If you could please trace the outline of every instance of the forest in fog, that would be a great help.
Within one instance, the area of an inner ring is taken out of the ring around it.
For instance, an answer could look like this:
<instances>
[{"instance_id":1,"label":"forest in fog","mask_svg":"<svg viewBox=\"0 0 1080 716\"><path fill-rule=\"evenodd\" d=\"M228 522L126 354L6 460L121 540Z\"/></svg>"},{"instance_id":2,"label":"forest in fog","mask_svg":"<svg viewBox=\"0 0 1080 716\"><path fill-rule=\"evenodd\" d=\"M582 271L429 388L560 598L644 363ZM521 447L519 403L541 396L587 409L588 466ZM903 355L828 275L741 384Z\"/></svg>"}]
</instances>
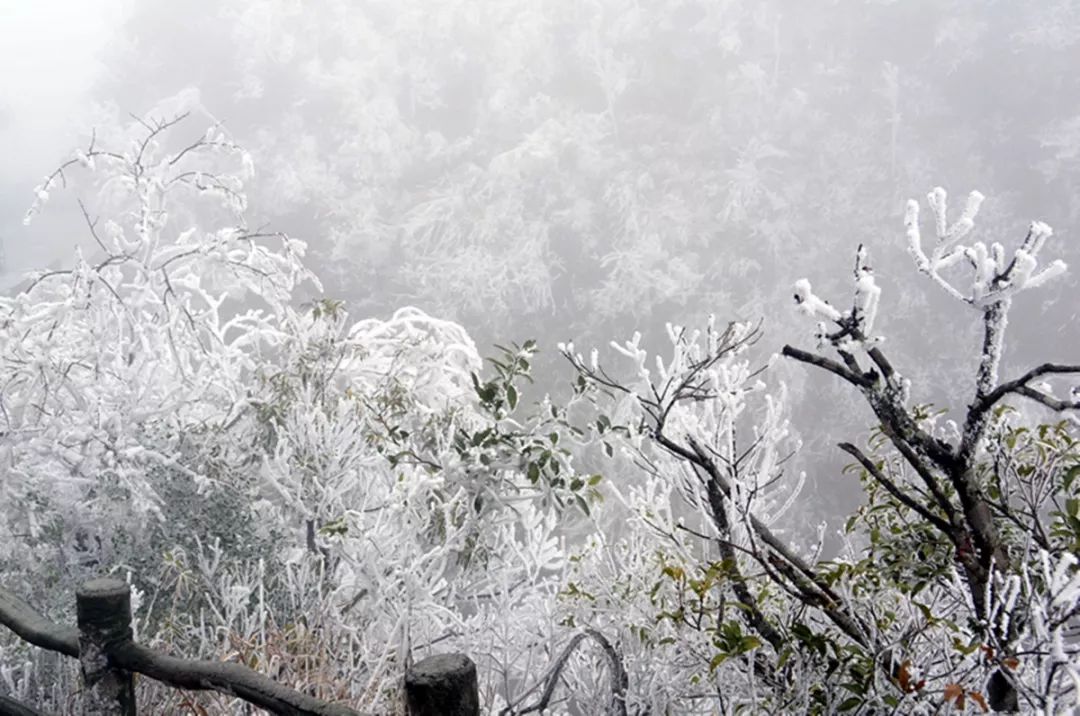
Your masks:
<instances>
[{"instance_id":1,"label":"forest in fog","mask_svg":"<svg viewBox=\"0 0 1080 716\"><path fill-rule=\"evenodd\" d=\"M0 624L16 598L57 623L72 623L77 585L106 573L132 584L136 641L184 658L239 662L297 691L366 714L407 714L401 679L431 653L462 652L475 661L482 714L1064 713L1080 704L1080 343L1077 272L1080 254L1080 5L1073 0L325 0L0 2L0 429ZM79 665L0 628L0 695L52 713L78 713ZM139 680L140 713L247 713L240 697L169 688Z\"/></svg>"}]
</instances>

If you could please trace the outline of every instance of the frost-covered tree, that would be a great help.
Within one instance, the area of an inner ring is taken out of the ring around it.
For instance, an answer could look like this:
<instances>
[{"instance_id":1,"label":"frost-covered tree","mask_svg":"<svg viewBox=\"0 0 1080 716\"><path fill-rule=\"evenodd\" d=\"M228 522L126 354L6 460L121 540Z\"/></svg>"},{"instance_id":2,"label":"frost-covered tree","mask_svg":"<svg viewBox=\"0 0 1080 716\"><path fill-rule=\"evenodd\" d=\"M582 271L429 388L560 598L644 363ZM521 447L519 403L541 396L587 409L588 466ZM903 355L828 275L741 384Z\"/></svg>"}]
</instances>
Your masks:
<instances>
[{"instance_id":1,"label":"frost-covered tree","mask_svg":"<svg viewBox=\"0 0 1080 716\"><path fill-rule=\"evenodd\" d=\"M784 355L825 369L860 390L880 422L880 430L902 459L900 465L876 462L851 443L841 444L881 487L949 545L964 583L970 620L993 669L986 687L992 708L1003 711L1018 706L1018 691L1027 706L1052 711L1063 690L1075 689L1076 655L1069 656L1060 642L1065 629L1075 629L1077 587L1080 582L1070 540L1051 539L1051 523L1077 509L1067 471L1075 433L1063 428L1076 425L1075 411L1080 410L1075 386L1052 386L1045 380L1080 375L1079 364L1042 363L1008 381L999 378L1006 327L1014 296L1063 274L1067 265L1059 259L1039 270L1040 253L1053 232L1044 222L1033 222L1020 246L1009 252L1000 242L962 244L971 231L984 196L972 191L960 216L950 225L946 210L946 191L938 186L927 196L934 218L935 242L928 254L923 246L917 201L909 201L905 220L909 251L917 267L956 300L980 312L983 334L973 393L960 425L950 421L937 429L909 403L912 386L885 356L874 327L880 293L862 246L856 257L853 308L842 312L816 296L805 278L796 284L795 300L806 314L818 318L818 344L833 348L842 362L785 345ZM986 436L991 425L1006 420L1004 399L1017 395L1057 412L1068 411L1071 422L1062 423L1057 441L1046 438L1048 450L1064 451L1065 465L1053 474L1005 476L981 466L987 455ZM971 269L972 277L961 289L945 273L955 266ZM1055 573L1033 594L1033 572L1052 563ZM1047 623L1053 624L1056 634L1047 633ZM1017 652L1033 656L1017 660Z\"/></svg>"},{"instance_id":2,"label":"frost-covered tree","mask_svg":"<svg viewBox=\"0 0 1080 716\"><path fill-rule=\"evenodd\" d=\"M671 357L650 359L637 337L616 347L635 367L629 379L614 377L593 352L588 358L565 345L583 391L621 399L616 433L646 476L626 490L634 523L653 535L642 553L643 534L590 544L585 567L572 582L569 597L609 607L593 617L621 627L631 675L642 662L670 686L648 692L686 709L687 699L709 699L725 712L754 704L785 712L933 712L942 707L1055 712L1078 704L1076 631L1080 624L1080 574L1076 559L1080 446L1075 429L1078 389L1044 382L1080 374L1080 365L1042 364L1010 380L998 379L1007 315L1015 294L1043 284L1066 270L1060 260L1038 270L1039 255L1052 231L1039 221L1010 255L1001 244L961 243L971 230L982 196L974 192L956 223L946 222L944 190L930 193L937 239L928 254L921 243L916 202L908 203L908 246L918 268L957 299L981 312L984 332L973 395L960 426L909 400L912 386L886 357L875 327L881 294L862 246L856 254L853 307L842 311L816 295L805 278L794 286L800 310L818 318L818 344L834 349L841 360L787 346L782 354L827 370L860 390L878 419L871 455L848 441L839 446L855 458L868 503L847 520L845 551L833 560L819 561L816 549L794 543L778 520L797 498L802 479L784 473L788 425L783 416L784 390L772 395L744 355L757 333L744 323L697 332L670 326ZM1067 420L1033 427L1004 402L1016 395L1066 416ZM964 291L943 273L957 264L971 266L975 276ZM602 416L595 429L611 436L612 420ZM630 695L647 701L631 680ZM632 597L634 586L648 598Z\"/></svg>"},{"instance_id":3,"label":"frost-covered tree","mask_svg":"<svg viewBox=\"0 0 1080 716\"><path fill-rule=\"evenodd\" d=\"M4 561L18 573L31 568L49 580L79 575L81 565L112 561L114 540L123 534L99 529L105 525L145 526L163 520L163 500L151 476L160 469L176 469L202 491L213 482L202 468L179 459L189 445L210 437L227 422L228 414L244 397L246 378L264 353L275 349L279 324L294 286L313 278L299 262L305 248L301 242L249 229L242 221L241 175L250 161L216 126L174 146L179 119L139 122L122 140L109 144L98 137L39 185L28 220L54 192L84 169L98 180L98 201L82 208L93 249L85 255L79 250L70 269L37 272L23 292L3 299L2 399L5 504L26 505L26 510L4 510ZM209 227L194 218L196 211L213 222Z\"/></svg>"},{"instance_id":4,"label":"frost-covered tree","mask_svg":"<svg viewBox=\"0 0 1080 716\"><path fill-rule=\"evenodd\" d=\"M104 571L127 575L135 586L138 639L192 657L238 659L292 685L384 713L399 711L401 672L434 646L467 650L481 665L488 704L509 697L529 676L529 658L553 627L544 599L554 594L563 554L558 517L591 503L595 487L575 474L563 410L548 403L527 411L520 396L536 349L531 342L505 349L486 367L462 326L406 307L387 319L350 320L342 304L325 298L298 308L293 290L304 280L318 284L301 262L303 243L247 228L242 178L254 168L220 125L187 137L184 115L168 120L138 120L109 137L97 137L41 184L31 214L82 170L98 180L96 199L82 205L94 257L76 255L73 269L37 273L20 294L2 300L1 360L4 467L0 475L3 587L62 620L79 580ZM12 693L61 706L74 684L16 639L0 641L1 674ZM205 708L188 696L143 682L146 709ZM219 700L213 709L240 708Z\"/></svg>"},{"instance_id":5,"label":"frost-covered tree","mask_svg":"<svg viewBox=\"0 0 1080 716\"><path fill-rule=\"evenodd\" d=\"M251 161L218 126L192 134L181 116L140 120L93 139L38 186L28 221L56 191L89 175L97 192L88 204L80 201L89 251L77 251L69 268L34 273L18 295L3 298L0 364L3 467L0 554L7 588L52 613L69 604L77 582L106 568L138 568L180 544L222 541L234 551L255 559L268 553L271 534L259 541L241 489L219 467L231 414L245 398L250 373L279 344L279 326L294 287L314 277L301 265L304 243L251 229L244 222L243 178L251 173Z\"/></svg>"},{"instance_id":6,"label":"frost-covered tree","mask_svg":"<svg viewBox=\"0 0 1080 716\"><path fill-rule=\"evenodd\" d=\"M283 0L176 3L137 2L107 60L111 72L101 95L121 112L149 107L163 94L196 89L206 110L224 119L261 168L249 191L254 219L312 239L305 260L332 294L363 315L387 316L404 304L461 322L481 345L516 334L523 322L544 347L572 334L584 345L641 329L647 340L662 338L665 321L699 324L709 312L740 320L769 316L768 342L797 331L800 317L787 310L789 277L844 250L844 225L874 236L888 231L895 210L929 175L1014 188L985 210L1003 217L1031 205L1047 216L1063 216L1073 201L1068 98L1079 96L1069 36L1069 3L1021 0L996 8L951 0L919 5L881 2L822 6L788 0L652 1L604 0L401 0L392 5L334 1L312 8ZM894 326L917 314L921 320L890 353L917 383L936 385L935 403L959 404L965 368L946 360L932 377L919 357L943 336L974 335L975 324L949 324L944 293L897 291ZM857 396L805 373L788 379L793 391L816 395L791 407L796 431L817 424L819 406L844 402L840 414L857 415ZM1065 326L1063 281L1043 291L1042 319ZM875 251L874 264L882 275L897 275L908 261L900 245ZM559 362L546 351L537 355L539 383L556 391ZM803 504L823 516L833 495L809 489ZM1014 326L1015 348L1034 344L1033 321ZM815 281L822 291L840 290L836 274ZM1060 254L1075 264L1074 246L1064 244ZM1077 340L1063 328L1062 343Z\"/></svg>"},{"instance_id":7,"label":"frost-covered tree","mask_svg":"<svg viewBox=\"0 0 1080 716\"><path fill-rule=\"evenodd\" d=\"M804 476L790 473L789 397L753 359L756 325L669 327L670 353L650 358L639 336L613 347L629 366L628 378L565 345L579 392L568 405L524 400L537 344L510 345L485 363L462 325L407 307L382 318L351 319L342 302L323 298L298 306L302 283L319 284L302 263L302 242L247 227L244 188L254 164L220 125L186 136L191 119L140 120L93 140L39 186L34 211L80 174L97 179L95 200L82 204L90 250L68 269L37 273L19 295L0 300L0 498L22 508L0 514L0 559L6 586L60 619L76 581L100 570L132 575L139 640L189 656L242 661L296 687L378 713L400 713L400 679L409 662L437 649L465 651L479 664L483 704L494 713L729 713L750 708L796 713L1022 706L1050 713L1076 703L1080 453L1073 422L1035 425L1003 401L1018 396L1057 412L1077 409L1076 395L1054 384L1080 367L1045 363L1009 381L997 378L1006 319L1015 293L1044 283L1065 267L1037 265L1051 232L1039 223L1011 255L999 244L966 244L980 196L948 227L943 192L931 193L938 243L924 250L914 208L908 212L909 247L919 270L980 313L985 333L974 397L958 426L917 404L874 331L882 298L863 249L856 254L854 307L842 312L815 295L806 279L795 285L799 305L819 318L818 341L840 358L786 348L785 354L827 369L859 389L880 421L867 449L841 444L854 457L867 503L848 520L844 552L827 562L786 523L799 503ZM62 708L72 684L6 636L0 643L0 680L15 695ZM238 702L156 691L144 680L148 709L239 712ZM580 464L618 449L625 482L582 473ZM588 432L575 427L583 397L602 408ZM976 277L963 291L944 272L968 264ZM647 272L648 262L630 250L618 269ZM599 65L618 91L618 62ZM432 227L455 201L430 207Z\"/></svg>"}]
</instances>

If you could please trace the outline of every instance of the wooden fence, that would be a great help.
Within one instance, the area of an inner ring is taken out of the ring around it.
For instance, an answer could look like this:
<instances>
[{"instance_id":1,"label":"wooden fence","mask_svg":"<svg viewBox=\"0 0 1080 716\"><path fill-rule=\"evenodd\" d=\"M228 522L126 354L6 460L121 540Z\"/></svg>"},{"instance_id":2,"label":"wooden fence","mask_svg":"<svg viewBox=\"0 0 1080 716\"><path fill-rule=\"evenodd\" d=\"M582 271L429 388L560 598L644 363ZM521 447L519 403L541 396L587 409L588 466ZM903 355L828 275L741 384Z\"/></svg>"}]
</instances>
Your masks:
<instances>
[{"instance_id":1,"label":"wooden fence","mask_svg":"<svg viewBox=\"0 0 1080 716\"><path fill-rule=\"evenodd\" d=\"M137 716L132 674L138 673L173 687L190 690L211 690L241 699L274 714L293 716L362 716L357 711L342 705L324 702L284 686L242 664L189 660L166 655L134 643L131 628L130 586L123 581L102 578L83 582L76 595L78 629L62 626L48 621L24 602L0 587L0 621L24 640L39 647L79 659L82 688L82 716ZM479 716L479 703L476 667L466 655L446 654L425 658L406 673L405 692L410 716ZM0 695L0 716L45 716L40 710Z\"/></svg>"}]
</instances>

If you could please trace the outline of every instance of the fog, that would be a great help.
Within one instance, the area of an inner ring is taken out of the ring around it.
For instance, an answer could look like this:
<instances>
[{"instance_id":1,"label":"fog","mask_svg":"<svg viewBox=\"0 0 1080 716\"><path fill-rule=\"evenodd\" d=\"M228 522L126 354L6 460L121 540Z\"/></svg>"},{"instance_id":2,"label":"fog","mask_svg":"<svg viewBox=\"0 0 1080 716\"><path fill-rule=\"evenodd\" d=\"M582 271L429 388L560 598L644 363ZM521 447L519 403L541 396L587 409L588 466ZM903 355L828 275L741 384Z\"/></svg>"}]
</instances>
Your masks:
<instances>
[{"instance_id":1,"label":"fog","mask_svg":"<svg viewBox=\"0 0 1080 716\"><path fill-rule=\"evenodd\" d=\"M42 178L97 133L139 118L191 111L180 131L196 136L215 121L252 154L257 174L249 187L251 224L279 229L310 242L310 264L323 278L327 294L346 300L354 316L383 315L408 304L461 322L481 345L538 338L548 357L538 365L540 386L557 391L568 374L553 354L556 340L603 346L640 328L655 347L667 321L690 325L712 312L722 320L764 320L763 361L786 342L813 348L813 324L793 311L790 286L803 276L839 305L848 300L855 247L865 242L884 292L879 323L894 361L915 383L916 401L958 406L970 391L979 338L978 314L952 301L914 270L903 239L903 202L942 184L956 205L974 188L989 197L977 223L982 237L1015 246L1035 218L1057 231L1047 254L1079 266L1080 174L1080 5L1068 0L859 2L645 0L421 0L309 3L263 0L172 2L2 0L0 35L0 234L5 288L13 291L27 270L70 262L74 246L92 247L75 200L89 189L75 180L27 227L22 219ZM787 380L813 496L844 494L835 442L864 437L872 417L838 381L782 362L771 380ZM1016 305L1005 369L1011 375L1038 361L1076 357L1076 271Z\"/></svg>"}]
</instances>

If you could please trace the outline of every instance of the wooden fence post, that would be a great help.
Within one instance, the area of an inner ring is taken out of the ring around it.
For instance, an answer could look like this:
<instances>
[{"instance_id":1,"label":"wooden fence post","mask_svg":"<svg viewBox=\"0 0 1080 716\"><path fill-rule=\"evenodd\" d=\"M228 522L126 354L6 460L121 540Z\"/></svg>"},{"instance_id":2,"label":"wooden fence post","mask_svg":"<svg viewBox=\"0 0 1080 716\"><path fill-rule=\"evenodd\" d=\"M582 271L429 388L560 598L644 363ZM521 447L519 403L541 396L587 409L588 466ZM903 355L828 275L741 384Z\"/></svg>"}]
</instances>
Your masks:
<instances>
[{"instance_id":1,"label":"wooden fence post","mask_svg":"<svg viewBox=\"0 0 1080 716\"><path fill-rule=\"evenodd\" d=\"M83 716L137 716L132 673L111 667L107 655L109 648L132 642L130 588L125 582L113 579L101 578L84 582L78 589L76 594L79 637L79 655L83 688Z\"/></svg>"},{"instance_id":2,"label":"wooden fence post","mask_svg":"<svg viewBox=\"0 0 1080 716\"><path fill-rule=\"evenodd\" d=\"M425 658L408 670L405 677L405 689L409 716L479 716L479 701L476 665L467 656L460 654L441 654Z\"/></svg>"}]
</instances>

